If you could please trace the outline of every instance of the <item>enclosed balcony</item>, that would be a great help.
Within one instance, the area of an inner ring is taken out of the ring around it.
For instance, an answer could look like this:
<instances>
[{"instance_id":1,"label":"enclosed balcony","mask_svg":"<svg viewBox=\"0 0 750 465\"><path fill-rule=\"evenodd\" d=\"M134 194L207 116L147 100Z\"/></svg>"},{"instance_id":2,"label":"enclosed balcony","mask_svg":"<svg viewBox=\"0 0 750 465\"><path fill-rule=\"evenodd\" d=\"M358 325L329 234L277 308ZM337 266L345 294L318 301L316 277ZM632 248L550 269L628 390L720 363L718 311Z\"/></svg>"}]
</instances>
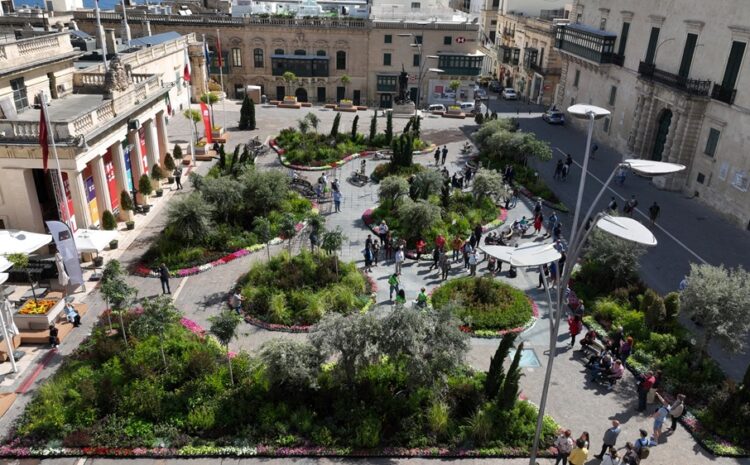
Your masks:
<instances>
[{"instance_id":1,"label":"enclosed balcony","mask_svg":"<svg viewBox=\"0 0 750 465\"><path fill-rule=\"evenodd\" d=\"M281 76L288 71L292 72L298 77L329 77L329 57L325 56L287 55L274 55L271 56L272 64L272 76Z\"/></svg>"},{"instance_id":2,"label":"enclosed balcony","mask_svg":"<svg viewBox=\"0 0 750 465\"><path fill-rule=\"evenodd\" d=\"M652 64L641 61L639 65L638 72L641 78L657 82L689 94L699 96L708 96L711 85L711 81L707 80L701 80L691 79L658 69L655 64Z\"/></svg>"},{"instance_id":3,"label":"enclosed balcony","mask_svg":"<svg viewBox=\"0 0 750 465\"><path fill-rule=\"evenodd\" d=\"M527 47L524 51L524 68L530 68L537 63L539 51L535 48Z\"/></svg>"},{"instance_id":4,"label":"enclosed balcony","mask_svg":"<svg viewBox=\"0 0 750 465\"><path fill-rule=\"evenodd\" d=\"M617 38L616 34L606 31L597 29L583 24L569 24L558 26L555 30L555 48L565 54L576 56L591 62L599 64L614 64L622 66L623 58L614 52L615 43Z\"/></svg>"},{"instance_id":5,"label":"enclosed balcony","mask_svg":"<svg viewBox=\"0 0 750 465\"><path fill-rule=\"evenodd\" d=\"M438 68L442 70L445 75L477 76L481 74L482 65L484 56L480 54L476 55L471 55L439 54Z\"/></svg>"}]
</instances>

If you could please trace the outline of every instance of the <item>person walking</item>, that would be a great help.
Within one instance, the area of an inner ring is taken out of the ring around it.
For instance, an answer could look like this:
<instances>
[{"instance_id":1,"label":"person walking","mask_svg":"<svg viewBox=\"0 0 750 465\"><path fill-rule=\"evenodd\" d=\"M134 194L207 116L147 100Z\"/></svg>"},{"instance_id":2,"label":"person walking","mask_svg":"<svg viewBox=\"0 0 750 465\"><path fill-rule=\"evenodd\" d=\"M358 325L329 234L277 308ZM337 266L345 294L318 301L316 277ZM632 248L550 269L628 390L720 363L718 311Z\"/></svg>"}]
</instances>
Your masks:
<instances>
[{"instance_id":1,"label":"person walking","mask_svg":"<svg viewBox=\"0 0 750 465\"><path fill-rule=\"evenodd\" d=\"M568 458L573 448L574 444L571 434L572 434L570 430L561 430L559 434L554 443L554 446L557 450L555 465L567 465Z\"/></svg>"},{"instance_id":2,"label":"person walking","mask_svg":"<svg viewBox=\"0 0 750 465\"><path fill-rule=\"evenodd\" d=\"M170 284L169 283L170 273L165 263L161 263L159 269L159 276L163 293L164 294L171 294Z\"/></svg>"},{"instance_id":3,"label":"person walking","mask_svg":"<svg viewBox=\"0 0 750 465\"><path fill-rule=\"evenodd\" d=\"M553 230L553 239L554 241L558 241L561 239L562 235L562 226L563 226L561 222L557 222L554 227Z\"/></svg>"},{"instance_id":4,"label":"person walking","mask_svg":"<svg viewBox=\"0 0 750 465\"><path fill-rule=\"evenodd\" d=\"M476 241L477 245L479 245L482 237L483 231L481 224L477 224L474 229L474 236L476 237Z\"/></svg>"},{"instance_id":5,"label":"person walking","mask_svg":"<svg viewBox=\"0 0 750 465\"><path fill-rule=\"evenodd\" d=\"M384 247L385 261L389 260L393 258L393 241L392 236L390 230L386 235L386 237Z\"/></svg>"},{"instance_id":6,"label":"person walking","mask_svg":"<svg viewBox=\"0 0 750 465\"><path fill-rule=\"evenodd\" d=\"M477 264L478 261L476 252L472 250L468 257L470 270L470 276L476 276L476 272Z\"/></svg>"},{"instance_id":7,"label":"person walking","mask_svg":"<svg viewBox=\"0 0 750 465\"><path fill-rule=\"evenodd\" d=\"M237 315L241 315L241 311L243 298L241 294L241 289L242 288L238 287L234 289L233 293L230 297L230 301L229 301L231 308L235 311Z\"/></svg>"},{"instance_id":8,"label":"person walking","mask_svg":"<svg viewBox=\"0 0 750 465\"><path fill-rule=\"evenodd\" d=\"M612 426L605 431L603 438L603 443L601 451L598 455L594 455L597 459L602 460L606 451L616 445L617 439L621 431L620 423L617 419L612 421Z\"/></svg>"},{"instance_id":9,"label":"person walking","mask_svg":"<svg viewBox=\"0 0 750 465\"><path fill-rule=\"evenodd\" d=\"M50 345L53 349L58 347L60 343L59 336L58 338L59 332L58 328L53 324L49 324L49 333L48 340Z\"/></svg>"},{"instance_id":10,"label":"person walking","mask_svg":"<svg viewBox=\"0 0 750 465\"><path fill-rule=\"evenodd\" d=\"M441 273L441 278L444 282L447 278L450 270L451 264L445 251L442 251L440 255L439 261L439 265Z\"/></svg>"},{"instance_id":11,"label":"person walking","mask_svg":"<svg viewBox=\"0 0 750 465\"><path fill-rule=\"evenodd\" d=\"M632 447L635 452L639 463L650 455L650 446L651 442L648 436L648 432L643 429L639 429L640 436Z\"/></svg>"},{"instance_id":12,"label":"person walking","mask_svg":"<svg viewBox=\"0 0 750 465\"><path fill-rule=\"evenodd\" d=\"M318 236L317 232L314 228L310 233L309 236L310 244L310 248L311 252L315 252L315 250L318 244Z\"/></svg>"},{"instance_id":13,"label":"person walking","mask_svg":"<svg viewBox=\"0 0 750 465\"><path fill-rule=\"evenodd\" d=\"M465 241L457 234L451 242L452 256L452 260L455 262L459 257L461 249Z\"/></svg>"},{"instance_id":14,"label":"person walking","mask_svg":"<svg viewBox=\"0 0 750 465\"><path fill-rule=\"evenodd\" d=\"M607 208L612 213L616 212L618 208L618 205L614 196L612 196Z\"/></svg>"},{"instance_id":15,"label":"person walking","mask_svg":"<svg viewBox=\"0 0 750 465\"><path fill-rule=\"evenodd\" d=\"M444 165L446 161L448 152L447 146L444 145L444 146L442 150L442 155L441 164Z\"/></svg>"},{"instance_id":16,"label":"person walking","mask_svg":"<svg viewBox=\"0 0 750 465\"><path fill-rule=\"evenodd\" d=\"M533 225L535 233L535 236L539 234L541 230L543 221L543 214L539 213L535 215Z\"/></svg>"},{"instance_id":17,"label":"person walking","mask_svg":"<svg viewBox=\"0 0 750 465\"><path fill-rule=\"evenodd\" d=\"M439 147L437 147L435 152L434 155L435 164L436 166L440 164L440 159L441 151Z\"/></svg>"},{"instance_id":18,"label":"person walking","mask_svg":"<svg viewBox=\"0 0 750 465\"><path fill-rule=\"evenodd\" d=\"M654 413L651 417L654 419L653 426L653 438L655 443L658 444L660 437L662 433L663 425L666 419L670 414L670 404L663 399L657 392L656 396L662 404Z\"/></svg>"},{"instance_id":19,"label":"person walking","mask_svg":"<svg viewBox=\"0 0 750 465\"><path fill-rule=\"evenodd\" d=\"M570 345L572 347L574 347L576 338L578 334L582 331L582 321L580 316L576 315L573 315L568 318L569 332L571 338Z\"/></svg>"},{"instance_id":20,"label":"person walking","mask_svg":"<svg viewBox=\"0 0 750 465\"><path fill-rule=\"evenodd\" d=\"M638 376L637 378L639 382L637 386L638 400L638 411L642 412L646 410L648 393L656 381L654 375L652 371L647 371L646 373ZM621 348L621 357L623 352Z\"/></svg>"},{"instance_id":21,"label":"person walking","mask_svg":"<svg viewBox=\"0 0 750 465\"><path fill-rule=\"evenodd\" d=\"M656 224L655 223L660 213L660 207L656 201L654 201L652 205L649 208L649 217L652 224Z\"/></svg>"},{"instance_id":22,"label":"person walking","mask_svg":"<svg viewBox=\"0 0 750 465\"><path fill-rule=\"evenodd\" d=\"M610 447L606 453L601 459L602 461L600 465L622 465L616 447Z\"/></svg>"},{"instance_id":23,"label":"person walking","mask_svg":"<svg viewBox=\"0 0 750 465\"><path fill-rule=\"evenodd\" d=\"M381 247L379 242L375 241L373 244L372 250L373 258L373 262L374 266L378 266L379 258Z\"/></svg>"},{"instance_id":24,"label":"person walking","mask_svg":"<svg viewBox=\"0 0 750 465\"><path fill-rule=\"evenodd\" d=\"M559 221L555 211L553 211L551 215L548 218L546 229L547 229L547 234L544 236L552 236L554 228L558 223Z\"/></svg>"},{"instance_id":25,"label":"person walking","mask_svg":"<svg viewBox=\"0 0 750 465\"><path fill-rule=\"evenodd\" d=\"M432 263L429 269L428 268L428 272L433 270L433 268L438 270L439 266L439 261L441 253L441 249L437 246L435 246L433 250L432 257Z\"/></svg>"},{"instance_id":26,"label":"person walking","mask_svg":"<svg viewBox=\"0 0 750 465\"><path fill-rule=\"evenodd\" d=\"M341 207L342 195L338 189L334 190L333 191L333 197L335 210L334 212L336 213L341 212Z\"/></svg>"},{"instance_id":27,"label":"person walking","mask_svg":"<svg viewBox=\"0 0 750 465\"><path fill-rule=\"evenodd\" d=\"M623 454L621 465L638 465L639 459L636 451L635 451L633 443L627 442L625 446L625 451Z\"/></svg>"},{"instance_id":28,"label":"person walking","mask_svg":"<svg viewBox=\"0 0 750 465\"><path fill-rule=\"evenodd\" d=\"M575 447L571 451L568 460L571 465L583 465L588 459L588 449L586 446L584 439L580 439L576 440Z\"/></svg>"},{"instance_id":29,"label":"person walking","mask_svg":"<svg viewBox=\"0 0 750 465\"><path fill-rule=\"evenodd\" d=\"M627 175L627 170L624 166L620 166L617 173L616 177L617 183L623 186L625 182Z\"/></svg>"},{"instance_id":30,"label":"person walking","mask_svg":"<svg viewBox=\"0 0 750 465\"><path fill-rule=\"evenodd\" d=\"M670 433L675 431L677 423L684 413L685 407L684 400L685 402L685 394L678 394L676 399L670 407L671 426L668 430Z\"/></svg>"},{"instance_id":31,"label":"person walking","mask_svg":"<svg viewBox=\"0 0 750 465\"><path fill-rule=\"evenodd\" d=\"M388 278L389 290L389 300L393 300L393 296L394 292L398 295L400 288L400 279L398 273L394 273Z\"/></svg>"},{"instance_id":32,"label":"person walking","mask_svg":"<svg viewBox=\"0 0 750 465\"><path fill-rule=\"evenodd\" d=\"M404 251L402 246L399 246L395 253L394 259L395 265L395 273L400 275L402 267L405 257Z\"/></svg>"},{"instance_id":33,"label":"person walking","mask_svg":"<svg viewBox=\"0 0 750 465\"><path fill-rule=\"evenodd\" d=\"M378 227L378 236L380 239L381 245L384 244L387 235L389 231L389 228L385 220L382 220L379 226Z\"/></svg>"},{"instance_id":34,"label":"person walking","mask_svg":"<svg viewBox=\"0 0 750 465\"><path fill-rule=\"evenodd\" d=\"M177 190L181 190L182 188L181 180L182 170L180 166L176 166L173 172L173 176L175 180Z\"/></svg>"},{"instance_id":35,"label":"person walking","mask_svg":"<svg viewBox=\"0 0 750 465\"><path fill-rule=\"evenodd\" d=\"M631 197L626 203L623 208L623 213L624 213L632 217L633 213L636 208L638 204L635 194L632 194Z\"/></svg>"},{"instance_id":36,"label":"person walking","mask_svg":"<svg viewBox=\"0 0 750 465\"><path fill-rule=\"evenodd\" d=\"M561 178L564 164L562 159L558 159L557 163L554 170L553 179L558 180Z\"/></svg>"}]
</instances>

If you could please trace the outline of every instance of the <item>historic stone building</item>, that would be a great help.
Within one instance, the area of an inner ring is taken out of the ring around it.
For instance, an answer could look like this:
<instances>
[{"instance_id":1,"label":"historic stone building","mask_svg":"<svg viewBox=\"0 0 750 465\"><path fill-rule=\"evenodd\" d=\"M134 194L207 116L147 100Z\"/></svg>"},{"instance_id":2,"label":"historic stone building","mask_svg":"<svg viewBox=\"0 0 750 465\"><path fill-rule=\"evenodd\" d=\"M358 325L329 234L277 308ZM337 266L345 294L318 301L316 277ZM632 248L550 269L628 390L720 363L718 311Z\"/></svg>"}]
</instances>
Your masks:
<instances>
[{"instance_id":1,"label":"historic stone building","mask_svg":"<svg viewBox=\"0 0 750 465\"><path fill-rule=\"evenodd\" d=\"M498 64L498 77L503 87L513 87L519 95L538 103L549 105L553 103L560 77L562 62L559 54L554 48L554 27L556 23L550 20L505 13L498 16L497 33L499 43L497 48Z\"/></svg>"},{"instance_id":2,"label":"historic stone building","mask_svg":"<svg viewBox=\"0 0 750 465\"><path fill-rule=\"evenodd\" d=\"M557 100L563 108L575 103L589 103L608 108L613 114L596 127L596 138L631 156L680 163L689 168L681 174L653 181L660 187L682 191L723 212L743 226L750 226L750 158L747 151L748 144L747 129L750 125L750 61L745 61L750 35L750 9L743 0L720 2L695 2L684 0L657 2L646 0L579 0L574 4L571 24L557 26L555 48L562 54L564 65Z\"/></svg>"}]
</instances>

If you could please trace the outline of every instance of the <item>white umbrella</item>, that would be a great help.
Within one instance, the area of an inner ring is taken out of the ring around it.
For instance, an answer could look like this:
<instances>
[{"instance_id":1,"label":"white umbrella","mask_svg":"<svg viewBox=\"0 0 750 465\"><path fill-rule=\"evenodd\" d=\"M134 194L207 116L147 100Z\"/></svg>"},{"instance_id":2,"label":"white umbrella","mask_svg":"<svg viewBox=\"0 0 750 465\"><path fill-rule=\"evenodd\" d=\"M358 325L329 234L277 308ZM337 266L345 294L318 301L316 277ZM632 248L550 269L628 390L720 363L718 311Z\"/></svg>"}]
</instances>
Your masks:
<instances>
[{"instance_id":1,"label":"white umbrella","mask_svg":"<svg viewBox=\"0 0 750 465\"><path fill-rule=\"evenodd\" d=\"M52 242L52 235L34 233L17 230L0 230L0 255L7 255L16 253L29 254Z\"/></svg>"},{"instance_id":2,"label":"white umbrella","mask_svg":"<svg viewBox=\"0 0 750 465\"><path fill-rule=\"evenodd\" d=\"M58 273L58 280L60 285L64 288L66 288L70 281L69 275L67 273L60 253L55 253L55 263L57 267Z\"/></svg>"},{"instance_id":3,"label":"white umbrella","mask_svg":"<svg viewBox=\"0 0 750 465\"><path fill-rule=\"evenodd\" d=\"M8 261L5 257L1 256L0 257L0 272L6 271L12 267L12 263Z\"/></svg>"},{"instance_id":4,"label":"white umbrella","mask_svg":"<svg viewBox=\"0 0 750 465\"><path fill-rule=\"evenodd\" d=\"M118 234L116 231L98 230L82 229L78 229L74 235L76 247L79 252L98 253L102 251L106 248L110 241L117 238Z\"/></svg>"}]
</instances>

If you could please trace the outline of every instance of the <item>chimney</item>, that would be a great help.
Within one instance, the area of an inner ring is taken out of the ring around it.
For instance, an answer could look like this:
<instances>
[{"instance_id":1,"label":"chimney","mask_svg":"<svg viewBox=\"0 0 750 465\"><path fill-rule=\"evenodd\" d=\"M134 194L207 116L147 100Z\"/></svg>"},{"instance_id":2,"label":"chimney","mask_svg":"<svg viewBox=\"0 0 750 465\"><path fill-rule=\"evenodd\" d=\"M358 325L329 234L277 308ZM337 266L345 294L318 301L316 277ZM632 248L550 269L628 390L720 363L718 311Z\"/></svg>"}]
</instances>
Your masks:
<instances>
[{"instance_id":1,"label":"chimney","mask_svg":"<svg viewBox=\"0 0 750 465\"><path fill-rule=\"evenodd\" d=\"M115 29L105 29L106 46L108 51L114 55L116 55L118 51L115 33Z\"/></svg>"},{"instance_id":2,"label":"chimney","mask_svg":"<svg viewBox=\"0 0 750 465\"><path fill-rule=\"evenodd\" d=\"M144 27L145 31L144 32L147 37L152 35L152 34L150 22L148 20L144 22Z\"/></svg>"}]
</instances>

